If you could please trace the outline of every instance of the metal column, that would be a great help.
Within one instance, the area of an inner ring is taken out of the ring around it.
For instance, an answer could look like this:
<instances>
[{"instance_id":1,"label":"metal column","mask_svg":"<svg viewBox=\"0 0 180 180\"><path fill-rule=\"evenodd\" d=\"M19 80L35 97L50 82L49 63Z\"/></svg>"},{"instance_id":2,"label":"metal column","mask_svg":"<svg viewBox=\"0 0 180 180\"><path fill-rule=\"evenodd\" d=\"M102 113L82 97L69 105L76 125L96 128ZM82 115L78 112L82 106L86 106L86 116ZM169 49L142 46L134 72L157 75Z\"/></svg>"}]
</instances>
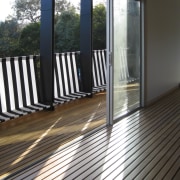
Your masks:
<instances>
[{"instance_id":1,"label":"metal column","mask_svg":"<svg viewBox=\"0 0 180 180\"><path fill-rule=\"evenodd\" d=\"M54 88L54 73L53 69L54 45L54 0L41 0L41 19L40 38L40 65L41 69L40 73L41 81L41 93L42 91L41 100L42 102L49 105L53 108Z\"/></svg>"},{"instance_id":2,"label":"metal column","mask_svg":"<svg viewBox=\"0 0 180 180\"><path fill-rule=\"evenodd\" d=\"M92 0L81 0L81 7L80 26L80 55L81 69L82 87L84 92L86 92L91 93L92 91Z\"/></svg>"}]
</instances>

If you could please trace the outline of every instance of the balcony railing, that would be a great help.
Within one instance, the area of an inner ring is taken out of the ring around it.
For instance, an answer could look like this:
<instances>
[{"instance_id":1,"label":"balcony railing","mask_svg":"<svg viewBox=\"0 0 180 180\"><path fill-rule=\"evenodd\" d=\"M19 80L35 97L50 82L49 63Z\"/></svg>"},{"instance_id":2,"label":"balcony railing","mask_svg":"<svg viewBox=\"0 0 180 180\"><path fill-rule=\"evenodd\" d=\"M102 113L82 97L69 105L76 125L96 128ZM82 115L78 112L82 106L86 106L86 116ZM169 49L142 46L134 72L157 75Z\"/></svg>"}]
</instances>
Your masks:
<instances>
[{"instance_id":1,"label":"balcony railing","mask_svg":"<svg viewBox=\"0 0 180 180\"><path fill-rule=\"evenodd\" d=\"M44 104L40 101L42 90L40 80L40 60L39 56L29 56L0 58L0 122L6 121L23 115L45 109L51 107ZM83 92L81 80L80 52L55 53L54 57L54 105L61 104L68 102L75 99L85 97L94 93L106 90L106 86L107 66L106 50L93 50L92 57L92 93L87 93ZM121 70L119 76L119 80L130 80L129 71L126 57L125 52L127 50L122 50L121 54L121 58L119 60L119 65L121 66Z\"/></svg>"},{"instance_id":2,"label":"balcony railing","mask_svg":"<svg viewBox=\"0 0 180 180\"><path fill-rule=\"evenodd\" d=\"M40 89L41 89L39 81L39 56L23 56L21 57L14 57L0 58L0 98L0 120L1 122L34 112L50 107L40 102ZM79 52L69 52L65 53L55 53L54 72L54 105L59 104L73 100L77 98L81 98L90 95L82 91L81 76L81 72L78 59ZM92 89L92 94L106 89L106 50L93 50L92 67L92 76L93 80Z\"/></svg>"}]
</instances>

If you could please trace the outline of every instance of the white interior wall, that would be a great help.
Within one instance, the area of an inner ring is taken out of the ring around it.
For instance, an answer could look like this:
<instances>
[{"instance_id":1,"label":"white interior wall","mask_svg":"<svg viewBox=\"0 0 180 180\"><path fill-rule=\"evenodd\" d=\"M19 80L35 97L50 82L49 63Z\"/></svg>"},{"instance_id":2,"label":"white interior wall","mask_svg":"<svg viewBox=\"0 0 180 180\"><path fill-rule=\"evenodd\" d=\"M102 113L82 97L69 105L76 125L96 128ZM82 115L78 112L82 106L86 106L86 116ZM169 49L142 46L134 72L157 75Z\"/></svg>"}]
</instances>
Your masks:
<instances>
[{"instance_id":1,"label":"white interior wall","mask_svg":"<svg viewBox=\"0 0 180 180\"><path fill-rule=\"evenodd\" d=\"M179 21L180 13L180 0L144 0L145 2L145 62L146 66L145 79L145 88L146 90L145 95L145 99L147 104L158 98L160 96L168 92L172 89L178 86L180 82L180 19Z\"/></svg>"}]
</instances>

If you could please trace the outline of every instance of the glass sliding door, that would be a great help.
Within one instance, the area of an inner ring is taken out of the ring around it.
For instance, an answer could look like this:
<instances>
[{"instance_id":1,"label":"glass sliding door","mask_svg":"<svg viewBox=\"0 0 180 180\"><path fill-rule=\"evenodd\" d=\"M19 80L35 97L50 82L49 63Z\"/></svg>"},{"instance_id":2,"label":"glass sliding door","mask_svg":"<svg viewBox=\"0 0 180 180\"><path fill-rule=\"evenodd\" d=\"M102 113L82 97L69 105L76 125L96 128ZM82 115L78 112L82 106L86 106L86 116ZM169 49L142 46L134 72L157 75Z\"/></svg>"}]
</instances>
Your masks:
<instances>
[{"instance_id":1,"label":"glass sliding door","mask_svg":"<svg viewBox=\"0 0 180 180\"><path fill-rule=\"evenodd\" d=\"M112 55L110 60L110 64L111 68L109 81L111 81L109 84L109 90L112 94L110 99L112 107L110 106L112 116L111 119L115 120L140 106L140 74L141 76L140 69L141 69L140 62L141 43L140 39L140 2L133 0L114 0L109 2L109 28L110 32L109 43L109 50Z\"/></svg>"}]
</instances>

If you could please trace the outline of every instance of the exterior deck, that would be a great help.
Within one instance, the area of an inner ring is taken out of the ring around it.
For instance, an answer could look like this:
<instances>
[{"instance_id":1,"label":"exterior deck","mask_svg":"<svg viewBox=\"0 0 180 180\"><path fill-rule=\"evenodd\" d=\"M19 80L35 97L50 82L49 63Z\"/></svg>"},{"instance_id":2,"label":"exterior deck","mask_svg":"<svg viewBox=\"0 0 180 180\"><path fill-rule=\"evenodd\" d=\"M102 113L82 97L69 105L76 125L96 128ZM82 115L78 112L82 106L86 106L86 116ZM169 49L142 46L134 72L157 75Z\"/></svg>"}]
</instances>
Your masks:
<instances>
[{"instance_id":1,"label":"exterior deck","mask_svg":"<svg viewBox=\"0 0 180 180\"><path fill-rule=\"evenodd\" d=\"M77 99L73 101L60 105L56 106L55 111L41 111L17 118L0 124L0 155L1 159L0 164L0 178L17 171L37 161L44 157L46 157L56 151L64 144L75 138L92 130L104 124L105 124L105 120L106 112L105 114L106 92L100 92L102 93L95 94L93 98L87 98Z\"/></svg>"},{"instance_id":2,"label":"exterior deck","mask_svg":"<svg viewBox=\"0 0 180 180\"><path fill-rule=\"evenodd\" d=\"M1 177L10 176L5 179L94 179L169 179L179 179L180 175L180 99L180 89L171 94L146 109L140 110L116 123L111 127L103 127L96 132L82 135L67 144L62 145L61 141L66 135L59 132L63 129L57 126L63 116L57 114L57 118L53 121L49 121L49 128L45 127L47 123L43 116L36 122L44 120L44 125L39 127L34 124L36 127L28 129L33 121L26 119L26 134L23 134L17 127L5 130L1 130L1 145L4 144L1 148ZM105 113L102 107L99 116L99 125L104 123L104 116L101 115ZM74 119L72 112L69 108L64 107L67 116ZM50 117L51 112L45 112L46 115ZM71 127L68 130L72 130L71 123L66 125ZM29 141L25 141L25 137L28 138ZM19 127L24 123L16 125ZM15 129L19 133L15 134ZM87 114L84 110L82 113ZM37 137L40 135L39 140ZM83 101L88 101L88 99Z\"/></svg>"}]
</instances>

